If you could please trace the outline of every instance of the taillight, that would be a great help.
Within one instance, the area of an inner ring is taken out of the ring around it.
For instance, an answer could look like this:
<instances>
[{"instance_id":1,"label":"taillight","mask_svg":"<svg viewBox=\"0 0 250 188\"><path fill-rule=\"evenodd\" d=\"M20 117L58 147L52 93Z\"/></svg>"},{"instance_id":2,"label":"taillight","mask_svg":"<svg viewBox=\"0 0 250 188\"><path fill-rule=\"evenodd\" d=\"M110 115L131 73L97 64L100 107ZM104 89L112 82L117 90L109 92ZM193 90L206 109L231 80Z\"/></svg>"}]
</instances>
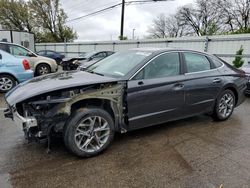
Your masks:
<instances>
[{"instance_id":1,"label":"taillight","mask_svg":"<svg viewBox=\"0 0 250 188\"><path fill-rule=\"evenodd\" d=\"M23 63L23 66L25 70L29 70L30 68L29 62L25 59L24 59L22 63Z\"/></svg>"}]
</instances>

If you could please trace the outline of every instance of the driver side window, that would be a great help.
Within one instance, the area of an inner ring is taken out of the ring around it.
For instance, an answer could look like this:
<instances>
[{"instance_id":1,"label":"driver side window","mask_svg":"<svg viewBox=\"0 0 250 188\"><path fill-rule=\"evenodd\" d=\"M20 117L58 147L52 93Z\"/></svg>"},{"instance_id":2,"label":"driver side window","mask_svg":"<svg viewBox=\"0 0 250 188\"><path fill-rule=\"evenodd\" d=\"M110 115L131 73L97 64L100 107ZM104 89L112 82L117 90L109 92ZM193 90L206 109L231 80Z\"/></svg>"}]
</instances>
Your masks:
<instances>
[{"instance_id":1,"label":"driver side window","mask_svg":"<svg viewBox=\"0 0 250 188\"><path fill-rule=\"evenodd\" d=\"M164 77L175 76L180 74L180 65L179 54L176 52L172 53L167 53L159 56L154 59L139 72L134 78L134 80L145 79L163 78Z\"/></svg>"}]
</instances>

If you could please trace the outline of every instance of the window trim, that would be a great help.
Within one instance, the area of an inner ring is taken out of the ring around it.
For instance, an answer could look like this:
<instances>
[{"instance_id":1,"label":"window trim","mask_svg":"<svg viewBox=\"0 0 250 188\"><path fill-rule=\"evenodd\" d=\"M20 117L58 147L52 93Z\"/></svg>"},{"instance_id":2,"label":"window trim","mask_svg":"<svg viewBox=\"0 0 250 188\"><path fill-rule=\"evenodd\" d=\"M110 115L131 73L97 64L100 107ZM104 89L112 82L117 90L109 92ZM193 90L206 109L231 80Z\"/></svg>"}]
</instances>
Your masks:
<instances>
[{"instance_id":1,"label":"window trim","mask_svg":"<svg viewBox=\"0 0 250 188\"><path fill-rule=\"evenodd\" d=\"M183 73L183 63L182 54L181 56L180 51L166 51L168 52L163 52L157 55L152 58L147 62L132 75L128 80L133 80L134 77L143 69L150 63L155 59L162 55L170 53L177 53L179 57L179 66L180 64L179 70L180 68L179 73L181 74L175 76L183 75L184 71ZM153 78L156 79L160 79L160 78ZM164 78L165 77L161 77L161 79Z\"/></svg>"}]
</instances>

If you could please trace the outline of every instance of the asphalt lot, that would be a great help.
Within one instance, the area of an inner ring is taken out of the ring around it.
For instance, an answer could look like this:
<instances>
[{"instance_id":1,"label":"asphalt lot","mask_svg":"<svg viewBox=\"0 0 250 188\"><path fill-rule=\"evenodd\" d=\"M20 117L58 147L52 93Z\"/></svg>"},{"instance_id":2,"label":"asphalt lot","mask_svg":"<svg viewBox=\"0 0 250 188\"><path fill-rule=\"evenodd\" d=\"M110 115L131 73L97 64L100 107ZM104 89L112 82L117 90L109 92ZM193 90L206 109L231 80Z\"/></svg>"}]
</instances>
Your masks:
<instances>
[{"instance_id":1,"label":"asphalt lot","mask_svg":"<svg viewBox=\"0 0 250 188\"><path fill-rule=\"evenodd\" d=\"M17 128L11 120L4 119L1 111L0 114L0 188L11 187L163 187L174 188L178 187L199 188L216 188L223 184L225 188L250 188L250 98L248 98L245 103L236 109L232 117L227 122L214 122L209 116L200 116L140 130L125 134L117 135L111 147L101 155L93 158L85 159L80 159L73 156L67 152L61 139L55 140L52 146L52 153L47 155L45 145L36 143L27 143L23 137L23 133ZM0 108L3 107L3 103L2 96L0 96Z\"/></svg>"}]
</instances>

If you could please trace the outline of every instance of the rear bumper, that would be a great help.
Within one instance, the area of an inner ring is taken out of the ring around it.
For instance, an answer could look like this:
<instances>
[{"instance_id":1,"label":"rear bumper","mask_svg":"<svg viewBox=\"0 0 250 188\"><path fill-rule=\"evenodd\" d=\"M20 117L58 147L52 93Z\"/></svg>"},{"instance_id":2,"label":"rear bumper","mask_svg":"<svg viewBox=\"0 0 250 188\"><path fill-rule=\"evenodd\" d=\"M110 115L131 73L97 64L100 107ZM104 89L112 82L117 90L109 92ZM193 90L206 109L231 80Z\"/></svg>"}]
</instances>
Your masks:
<instances>
[{"instance_id":1,"label":"rear bumper","mask_svg":"<svg viewBox=\"0 0 250 188\"><path fill-rule=\"evenodd\" d=\"M246 94L250 95L250 82L248 82L247 85L247 87L245 91Z\"/></svg>"},{"instance_id":2,"label":"rear bumper","mask_svg":"<svg viewBox=\"0 0 250 188\"><path fill-rule=\"evenodd\" d=\"M240 88L240 90L238 90L238 100L236 106L236 107L243 103L244 102L246 98L245 93L247 88L246 83L245 83L243 88Z\"/></svg>"}]
</instances>

